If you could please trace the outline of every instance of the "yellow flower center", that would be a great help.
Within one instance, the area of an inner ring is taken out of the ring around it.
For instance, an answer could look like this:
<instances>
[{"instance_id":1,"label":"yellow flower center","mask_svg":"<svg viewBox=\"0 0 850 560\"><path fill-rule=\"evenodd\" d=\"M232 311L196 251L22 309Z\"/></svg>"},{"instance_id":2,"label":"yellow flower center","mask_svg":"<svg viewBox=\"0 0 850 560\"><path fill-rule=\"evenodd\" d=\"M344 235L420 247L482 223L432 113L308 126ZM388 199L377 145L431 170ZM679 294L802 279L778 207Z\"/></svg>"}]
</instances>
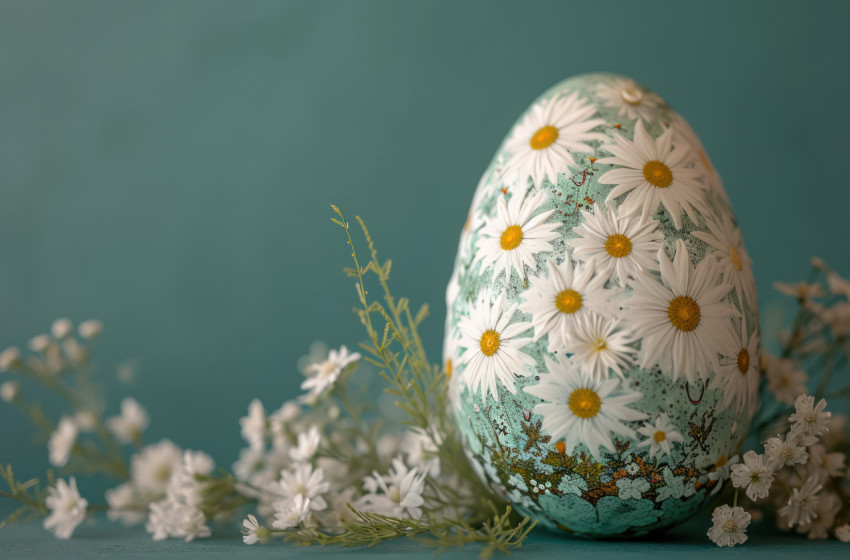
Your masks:
<instances>
[{"instance_id":1,"label":"yellow flower center","mask_svg":"<svg viewBox=\"0 0 850 560\"><path fill-rule=\"evenodd\" d=\"M733 519L727 519L722 526L722 530L727 533L734 533L738 532L738 526Z\"/></svg>"},{"instance_id":2,"label":"yellow flower center","mask_svg":"<svg viewBox=\"0 0 850 560\"><path fill-rule=\"evenodd\" d=\"M742 375L746 375L749 369L750 365L750 356L748 351L746 348L742 348L738 354L737 359L737 366L739 371Z\"/></svg>"},{"instance_id":3,"label":"yellow flower center","mask_svg":"<svg viewBox=\"0 0 850 560\"><path fill-rule=\"evenodd\" d=\"M573 391L570 395L568 401L568 405L571 412L576 416L582 419L586 419L595 417L601 408L602 401L596 392L591 389L585 388L580 388Z\"/></svg>"},{"instance_id":4,"label":"yellow flower center","mask_svg":"<svg viewBox=\"0 0 850 560\"><path fill-rule=\"evenodd\" d=\"M447 378L450 379L452 375L453 371L453 363L451 358L449 358L446 362L446 364L445 369Z\"/></svg>"},{"instance_id":5,"label":"yellow flower center","mask_svg":"<svg viewBox=\"0 0 850 560\"><path fill-rule=\"evenodd\" d=\"M601 338L597 338L594 345L594 351L599 352L601 352L607 350L607 342L606 340Z\"/></svg>"},{"instance_id":6,"label":"yellow flower center","mask_svg":"<svg viewBox=\"0 0 850 560\"><path fill-rule=\"evenodd\" d=\"M657 430L653 436L653 438L656 443L660 443L666 440L666 435L665 431Z\"/></svg>"},{"instance_id":7,"label":"yellow flower center","mask_svg":"<svg viewBox=\"0 0 850 560\"><path fill-rule=\"evenodd\" d=\"M523 232L521 226L516 225L512 225L505 229L500 238L500 244L503 250L508 251L517 248L521 243L523 239Z\"/></svg>"},{"instance_id":8,"label":"yellow flower center","mask_svg":"<svg viewBox=\"0 0 850 560\"><path fill-rule=\"evenodd\" d=\"M741 271L742 269L742 261L740 256L734 246L729 246L729 252L730 258L733 265L736 270Z\"/></svg>"},{"instance_id":9,"label":"yellow flower center","mask_svg":"<svg viewBox=\"0 0 850 560\"><path fill-rule=\"evenodd\" d=\"M487 330L482 334L479 342L481 350L484 355L489 357L494 355L499 349L501 342L499 333L494 330Z\"/></svg>"},{"instance_id":10,"label":"yellow flower center","mask_svg":"<svg viewBox=\"0 0 850 560\"><path fill-rule=\"evenodd\" d=\"M559 137L559 133L558 129L551 125L547 125L537 130L531 138L530 143L531 148L535 150L542 150L550 146L557 141Z\"/></svg>"},{"instance_id":11,"label":"yellow flower center","mask_svg":"<svg viewBox=\"0 0 850 560\"><path fill-rule=\"evenodd\" d=\"M606 252L611 256L615 258L620 258L628 256L631 252L633 247L631 240L627 236L620 234L612 234L606 239L605 248Z\"/></svg>"},{"instance_id":12,"label":"yellow flower center","mask_svg":"<svg viewBox=\"0 0 850 560\"><path fill-rule=\"evenodd\" d=\"M567 314L572 314L581 309L583 301L581 295L576 291L571 289L567 289L558 294L555 299L555 305L560 312Z\"/></svg>"},{"instance_id":13,"label":"yellow flower center","mask_svg":"<svg viewBox=\"0 0 850 560\"><path fill-rule=\"evenodd\" d=\"M700 324L701 312L700 307L695 300L687 296L678 296L669 301L668 312L668 317L671 323L677 328L682 331L689 332L694 330Z\"/></svg>"},{"instance_id":14,"label":"yellow flower center","mask_svg":"<svg viewBox=\"0 0 850 560\"><path fill-rule=\"evenodd\" d=\"M639 89L627 87L622 90L621 95L622 99L628 104L633 105L640 105L642 101L643 95Z\"/></svg>"},{"instance_id":15,"label":"yellow flower center","mask_svg":"<svg viewBox=\"0 0 850 560\"><path fill-rule=\"evenodd\" d=\"M668 187L672 184L673 178L672 172L668 166L662 162L657 160L650 160L644 165L643 172L644 177L647 182L659 188L664 188Z\"/></svg>"}]
</instances>

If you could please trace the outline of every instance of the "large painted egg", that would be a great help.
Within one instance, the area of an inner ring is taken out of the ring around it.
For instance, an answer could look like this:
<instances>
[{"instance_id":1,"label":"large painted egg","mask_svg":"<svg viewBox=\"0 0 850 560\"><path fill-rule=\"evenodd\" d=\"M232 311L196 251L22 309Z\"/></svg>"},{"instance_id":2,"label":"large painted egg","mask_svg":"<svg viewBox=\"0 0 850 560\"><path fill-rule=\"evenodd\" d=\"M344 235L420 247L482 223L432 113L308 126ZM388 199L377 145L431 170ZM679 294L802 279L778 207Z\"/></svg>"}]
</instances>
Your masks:
<instances>
[{"instance_id":1,"label":"large painted egg","mask_svg":"<svg viewBox=\"0 0 850 560\"><path fill-rule=\"evenodd\" d=\"M553 530L592 537L635 536L670 527L695 514L728 478L730 464L743 443L758 402L760 344L756 295L750 260L720 180L695 133L658 95L629 79L608 73L573 77L545 92L516 123L477 186L448 289L445 358L450 380L450 399L469 459L483 481L518 510Z\"/></svg>"}]
</instances>

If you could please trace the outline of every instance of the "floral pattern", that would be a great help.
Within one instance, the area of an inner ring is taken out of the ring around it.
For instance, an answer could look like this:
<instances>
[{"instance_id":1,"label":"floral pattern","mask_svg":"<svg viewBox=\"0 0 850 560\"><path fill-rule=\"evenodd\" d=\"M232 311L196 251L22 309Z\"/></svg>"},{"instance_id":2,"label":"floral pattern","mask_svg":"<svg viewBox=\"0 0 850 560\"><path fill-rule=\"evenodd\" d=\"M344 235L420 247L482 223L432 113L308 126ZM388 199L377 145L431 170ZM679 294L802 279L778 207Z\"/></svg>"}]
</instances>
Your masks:
<instances>
[{"instance_id":1,"label":"floral pattern","mask_svg":"<svg viewBox=\"0 0 850 560\"><path fill-rule=\"evenodd\" d=\"M758 403L759 332L755 288L750 261L718 175L692 129L659 96L624 77L595 73L570 79L547 91L517 123L479 183L462 237L447 297L445 360L451 364L450 394L468 456L476 472L492 490L550 529L591 536L640 535L671 526L696 513L729 477L730 458L738 453ZM512 225L513 238L502 239Z\"/></svg>"}]
</instances>

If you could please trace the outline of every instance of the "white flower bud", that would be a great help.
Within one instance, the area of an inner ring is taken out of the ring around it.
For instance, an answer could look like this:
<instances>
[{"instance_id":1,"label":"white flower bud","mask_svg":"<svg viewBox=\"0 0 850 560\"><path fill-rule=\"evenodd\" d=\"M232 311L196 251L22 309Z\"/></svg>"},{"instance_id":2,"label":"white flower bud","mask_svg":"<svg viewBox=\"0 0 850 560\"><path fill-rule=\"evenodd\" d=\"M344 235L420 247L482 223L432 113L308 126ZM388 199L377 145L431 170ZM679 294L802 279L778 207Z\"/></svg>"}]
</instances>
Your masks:
<instances>
[{"instance_id":1,"label":"white flower bud","mask_svg":"<svg viewBox=\"0 0 850 560\"><path fill-rule=\"evenodd\" d=\"M61 318L54 321L51 327L51 332L54 338L58 340L61 340L71 335L73 331L73 326L70 320L66 318Z\"/></svg>"},{"instance_id":2,"label":"white flower bud","mask_svg":"<svg viewBox=\"0 0 850 560\"><path fill-rule=\"evenodd\" d=\"M15 347L8 347L0 355L0 371L7 371L16 367L21 363L19 350Z\"/></svg>"},{"instance_id":3,"label":"white flower bud","mask_svg":"<svg viewBox=\"0 0 850 560\"><path fill-rule=\"evenodd\" d=\"M54 343L50 336L46 334L41 334L36 336L29 341L29 347L32 351L42 353L46 352Z\"/></svg>"},{"instance_id":4,"label":"white flower bud","mask_svg":"<svg viewBox=\"0 0 850 560\"><path fill-rule=\"evenodd\" d=\"M93 319L82 322L78 327L78 331L81 337L87 340L94 340L103 332L103 322Z\"/></svg>"},{"instance_id":5,"label":"white flower bud","mask_svg":"<svg viewBox=\"0 0 850 560\"><path fill-rule=\"evenodd\" d=\"M15 381L8 381L0 385L0 399L10 404L19 395L20 391L20 385Z\"/></svg>"}]
</instances>

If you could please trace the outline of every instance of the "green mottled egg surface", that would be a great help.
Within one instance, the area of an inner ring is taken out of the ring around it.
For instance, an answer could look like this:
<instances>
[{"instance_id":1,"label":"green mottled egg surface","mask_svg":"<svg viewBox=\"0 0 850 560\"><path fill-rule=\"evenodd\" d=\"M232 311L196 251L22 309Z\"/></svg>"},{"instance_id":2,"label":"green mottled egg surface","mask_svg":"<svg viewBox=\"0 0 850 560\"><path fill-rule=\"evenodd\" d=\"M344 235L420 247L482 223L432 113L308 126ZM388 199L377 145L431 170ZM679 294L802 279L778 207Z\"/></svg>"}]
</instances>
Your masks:
<instances>
[{"instance_id":1,"label":"green mottled egg surface","mask_svg":"<svg viewBox=\"0 0 850 560\"><path fill-rule=\"evenodd\" d=\"M568 79L542 94L515 123L475 190L448 290L444 357L450 378L450 399L470 462L485 483L519 510L552 530L593 537L636 536L675 525L697 512L728 478L731 459L738 453L758 404L760 346L756 294L750 259L720 179L692 128L660 96L626 77L592 73Z\"/></svg>"}]
</instances>

